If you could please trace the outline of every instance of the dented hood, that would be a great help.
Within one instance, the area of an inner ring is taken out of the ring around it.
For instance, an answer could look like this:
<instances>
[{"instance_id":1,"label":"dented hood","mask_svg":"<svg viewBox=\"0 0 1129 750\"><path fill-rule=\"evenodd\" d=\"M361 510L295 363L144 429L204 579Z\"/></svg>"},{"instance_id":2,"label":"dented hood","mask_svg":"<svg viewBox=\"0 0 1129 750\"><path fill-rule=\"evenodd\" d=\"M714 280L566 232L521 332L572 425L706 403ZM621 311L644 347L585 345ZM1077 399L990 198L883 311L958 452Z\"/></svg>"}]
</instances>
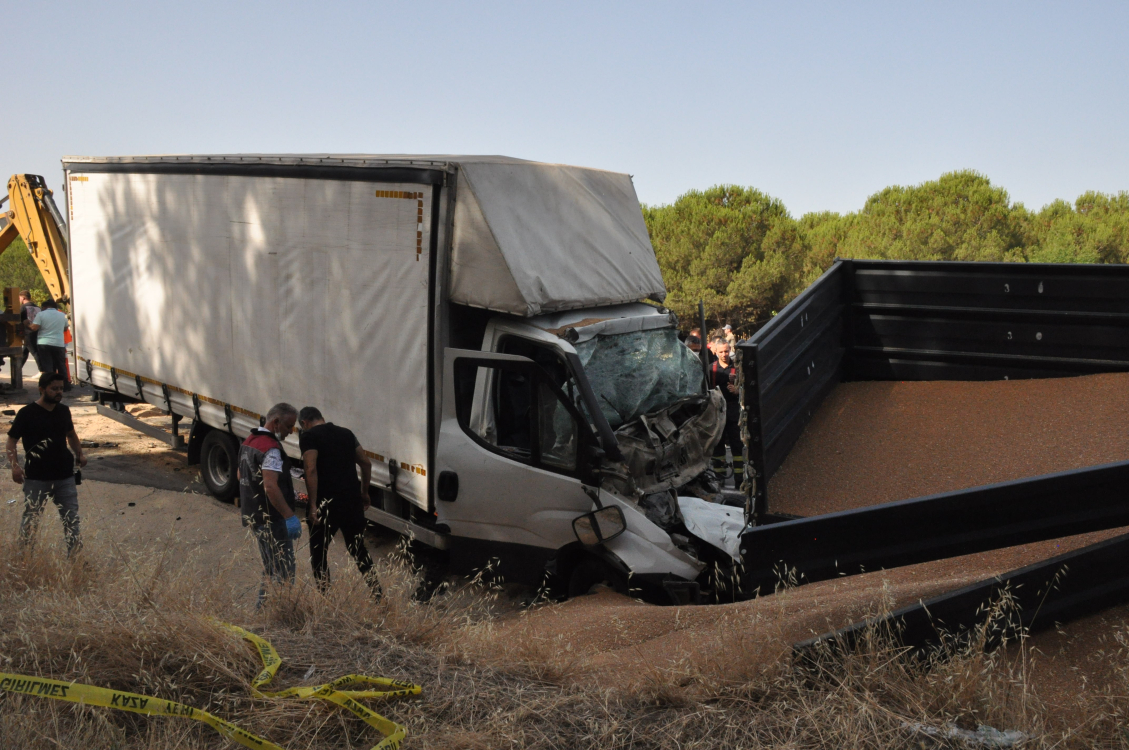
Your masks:
<instances>
[{"instance_id":1,"label":"dented hood","mask_svg":"<svg viewBox=\"0 0 1129 750\"><path fill-rule=\"evenodd\" d=\"M669 407L636 419L617 430L615 434L634 488L618 488L622 491L633 489L641 496L683 486L708 469L714 449L721 438L725 422L725 404L720 392L716 389L705 394L686 397Z\"/></svg>"}]
</instances>

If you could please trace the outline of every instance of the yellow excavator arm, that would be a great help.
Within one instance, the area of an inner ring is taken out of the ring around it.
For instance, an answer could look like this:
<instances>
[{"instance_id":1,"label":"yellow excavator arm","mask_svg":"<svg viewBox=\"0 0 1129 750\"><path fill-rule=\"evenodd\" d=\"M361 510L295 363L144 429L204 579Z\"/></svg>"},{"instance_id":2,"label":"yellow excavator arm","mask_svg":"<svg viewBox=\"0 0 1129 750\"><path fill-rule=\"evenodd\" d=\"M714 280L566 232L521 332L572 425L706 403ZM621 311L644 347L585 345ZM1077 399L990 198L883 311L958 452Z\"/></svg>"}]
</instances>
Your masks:
<instances>
[{"instance_id":1,"label":"yellow excavator arm","mask_svg":"<svg viewBox=\"0 0 1129 750\"><path fill-rule=\"evenodd\" d=\"M68 250L63 219L53 200L53 194L41 176L28 174L12 175L8 183L8 211L0 214L0 254L18 237L22 237L47 286L52 298L61 303L69 303L71 295Z\"/></svg>"}]
</instances>

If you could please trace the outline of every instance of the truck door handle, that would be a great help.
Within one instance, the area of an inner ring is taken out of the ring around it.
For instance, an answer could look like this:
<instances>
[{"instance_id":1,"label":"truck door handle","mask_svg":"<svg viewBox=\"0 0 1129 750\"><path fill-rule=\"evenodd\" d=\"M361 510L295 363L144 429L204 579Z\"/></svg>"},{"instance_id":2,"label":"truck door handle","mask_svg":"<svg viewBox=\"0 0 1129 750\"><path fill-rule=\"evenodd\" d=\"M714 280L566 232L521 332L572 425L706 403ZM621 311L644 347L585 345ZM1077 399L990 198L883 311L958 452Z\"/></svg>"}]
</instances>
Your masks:
<instances>
[{"instance_id":1,"label":"truck door handle","mask_svg":"<svg viewBox=\"0 0 1129 750\"><path fill-rule=\"evenodd\" d=\"M437 491L437 499L447 502L453 502L457 499L459 488L458 476L456 472L446 470L440 472L438 480Z\"/></svg>"}]
</instances>

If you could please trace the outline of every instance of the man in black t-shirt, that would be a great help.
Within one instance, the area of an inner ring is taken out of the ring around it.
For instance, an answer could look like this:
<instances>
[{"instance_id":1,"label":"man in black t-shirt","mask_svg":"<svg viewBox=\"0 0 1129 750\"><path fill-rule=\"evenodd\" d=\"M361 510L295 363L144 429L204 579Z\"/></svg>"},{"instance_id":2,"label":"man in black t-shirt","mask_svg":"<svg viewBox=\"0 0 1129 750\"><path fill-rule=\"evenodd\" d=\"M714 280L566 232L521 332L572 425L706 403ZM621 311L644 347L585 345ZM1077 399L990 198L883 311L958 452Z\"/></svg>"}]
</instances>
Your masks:
<instances>
[{"instance_id":1,"label":"man in black t-shirt","mask_svg":"<svg viewBox=\"0 0 1129 750\"><path fill-rule=\"evenodd\" d=\"M80 441L74 429L69 407L62 403L65 376L55 372L41 374L39 381L40 398L19 410L8 433L6 451L14 482L24 486L25 506L20 527L20 541L27 544L37 531L39 518L48 497L56 504L62 521L69 555L81 547L77 495L74 468L76 458L80 467L87 465ZM17 454L17 442L22 439L26 466L20 467ZM73 453L67 449L68 442Z\"/></svg>"},{"instance_id":2,"label":"man in black t-shirt","mask_svg":"<svg viewBox=\"0 0 1129 750\"><path fill-rule=\"evenodd\" d=\"M318 408L306 406L299 413L300 436L299 441L309 499L307 520L310 530L310 550L313 573L322 591L330 584L327 558L328 548L334 534L341 530L349 552L377 598L381 591L364 538L366 522L364 512L371 504L369 493L372 466L351 430L326 422ZM357 475L357 466L361 469L360 481Z\"/></svg>"}]
</instances>

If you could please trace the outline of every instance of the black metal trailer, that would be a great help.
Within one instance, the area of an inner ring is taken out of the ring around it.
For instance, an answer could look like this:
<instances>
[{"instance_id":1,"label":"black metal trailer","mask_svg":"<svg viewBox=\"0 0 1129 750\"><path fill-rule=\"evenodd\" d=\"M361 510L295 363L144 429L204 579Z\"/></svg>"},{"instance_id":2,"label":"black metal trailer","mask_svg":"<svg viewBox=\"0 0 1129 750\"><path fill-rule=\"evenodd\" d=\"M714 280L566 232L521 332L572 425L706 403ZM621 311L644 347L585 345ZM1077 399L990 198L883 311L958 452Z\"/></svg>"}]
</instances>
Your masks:
<instances>
[{"instance_id":1,"label":"black metal trailer","mask_svg":"<svg viewBox=\"0 0 1129 750\"><path fill-rule=\"evenodd\" d=\"M879 632L896 633L902 645L921 656L941 645L945 636L959 639L974 635L977 628L988 626L984 636L984 647L991 648L1024 632L1034 633L1129 601L1129 533L1005 573L894 611L882 617L853 624L794 645L798 656L807 657L817 653L821 643L832 649L853 649L869 628L877 627ZM1001 602L1000 610L990 605ZM1006 594L1011 602L1002 602Z\"/></svg>"},{"instance_id":2,"label":"black metal trailer","mask_svg":"<svg viewBox=\"0 0 1129 750\"><path fill-rule=\"evenodd\" d=\"M1058 377L1129 370L1129 265L1098 265L840 260L737 350L742 374L742 433L746 448L746 528L741 545L748 591L771 590L783 570L791 570L804 582L1000 548L1050 538L1129 525L1129 463L1109 465L775 524L767 485L826 396L838 383L861 380L987 380ZM1065 577L1058 583L1065 596L1055 615L1061 619L1093 611L1093 601L1116 602L1129 598L1129 587L1096 599L1082 595L1100 575ZM948 620L965 627L996 584L989 582L946 601ZM1053 577L1054 561L1022 571L1026 584L1045 574ZM1129 545L1121 544L1102 554L1119 555L1129 563ZM1087 601L1072 610L1070 601Z\"/></svg>"}]
</instances>

